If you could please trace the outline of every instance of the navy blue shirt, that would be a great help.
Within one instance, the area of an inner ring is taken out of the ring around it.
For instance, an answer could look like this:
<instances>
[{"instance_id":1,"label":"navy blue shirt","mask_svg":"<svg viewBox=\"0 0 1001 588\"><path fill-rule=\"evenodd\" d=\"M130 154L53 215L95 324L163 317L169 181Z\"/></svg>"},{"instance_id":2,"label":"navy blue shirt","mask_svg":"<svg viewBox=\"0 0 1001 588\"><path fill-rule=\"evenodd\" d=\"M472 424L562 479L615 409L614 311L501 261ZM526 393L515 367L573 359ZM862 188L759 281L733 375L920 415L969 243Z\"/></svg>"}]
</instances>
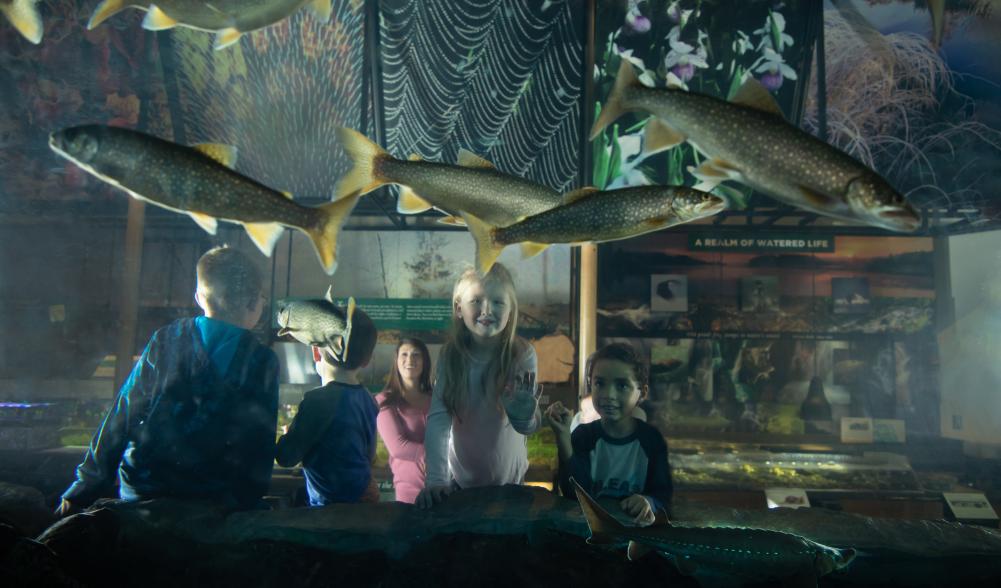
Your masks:
<instances>
[{"instance_id":1,"label":"navy blue shirt","mask_svg":"<svg viewBox=\"0 0 1001 588\"><path fill-rule=\"evenodd\" d=\"M290 467L302 462L310 505L320 506L332 503L345 503L358 502L368 487L371 476L371 463L375 455L378 406L364 386L330 382L324 386L308 391L301 402L297 413L286 434L278 441L277 460L280 465Z\"/></svg>"},{"instance_id":2,"label":"navy blue shirt","mask_svg":"<svg viewBox=\"0 0 1001 588\"><path fill-rule=\"evenodd\" d=\"M80 508L109 493L117 475L120 479L119 497L128 500L168 497L215 500L240 509L257 505L269 486L274 459L274 445L278 397L278 362L274 352L260 344L249 331L219 320L202 317L179 320L155 332L96 433L83 462L77 469L77 479L62 497Z\"/></svg>"},{"instance_id":3,"label":"navy blue shirt","mask_svg":"<svg viewBox=\"0 0 1001 588\"><path fill-rule=\"evenodd\" d=\"M625 498L634 494L640 494L651 499L653 510L664 509L670 514L673 488L666 441L656 428L643 421L636 419L636 429L631 435L621 438L611 437L603 430L600 419L577 427L571 435L572 455L568 468L562 468L560 479L564 496L574 496L569 480L571 476L591 495Z\"/></svg>"}]
</instances>

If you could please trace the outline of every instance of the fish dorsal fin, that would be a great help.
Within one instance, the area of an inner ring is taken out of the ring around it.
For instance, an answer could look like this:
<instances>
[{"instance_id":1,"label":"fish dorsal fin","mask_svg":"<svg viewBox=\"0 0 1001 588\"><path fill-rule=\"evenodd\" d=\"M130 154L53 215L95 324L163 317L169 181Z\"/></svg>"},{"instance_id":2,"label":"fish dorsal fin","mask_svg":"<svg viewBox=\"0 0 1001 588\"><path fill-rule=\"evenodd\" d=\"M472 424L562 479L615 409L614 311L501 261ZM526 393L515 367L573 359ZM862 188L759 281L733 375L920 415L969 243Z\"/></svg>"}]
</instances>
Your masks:
<instances>
[{"instance_id":1,"label":"fish dorsal fin","mask_svg":"<svg viewBox=\"0 0 1001 588\"><path fill-rule=\"evenodd\" d=\"M526 259L534 257L550 246L546 243L526 242L522 242L521 247L522 258Z\"/></svg>"},{"instance_id":2,"label":"fish dorsal fin","mask_svg":"<svg viewBox=\"0 0 1001 588\"><path fill-rule=\"evenodd\" d=\"M332 303L334 301L332 293L332 285L329 285L327 290L324 296L324 299Z\"/></svg>"},{"instance_id":3,"label":"fish dorsal fin","mask_svg":"<svg viewBox=\"0 0 1001 588\"><path fill-rule=\"evenodd\" d=\"M147 13L142 23L142 27L147 30L155 31L171 29L179 25L178 21L169 16L154 4L150 4Z\"/></svg>"},{"instance_id":4,"label":"fish dorsal fin","mask_svg":"<svg viewBox=\"0 0 1001 588\"><path fill-rule=\"evenodd\" d=\"M563 205L568 205L589 195L600 191L599 189L593 186L587 186L568 193L563 196Z\"/></svg>"},{"instance_id":5,"label":"fish dorsal fin","mask_svg":"<svg viewBox=\"0 0 1001 588\"><path fill-rule=\"evenodd\" d=\"M784 114L775 99L770 93L757 79L749 76L746 81L742 84L733 97L730 102L782 117L784 118Z\"/></svg>"},{"instance_id":6,"label":"fish dorsal fin","mask_svg":"<svg viewBox=\"0 0 1001 588\"><path fill-rule=\"evenodd\" d=\"M643 136L644 136L643 151L645 155L651 155L674 147L682 143L686 140L686 136L662 120L654 117L645 126Z\"/></svg>"},{"instance_id":7,"label":"fish dorsal fin","mask_svg":"<svg viewBox=\"0 0 1001 588\"><path fill-rule=\"evenodd\" d=\"M460 148L458 152L458 156L457 160L459 165L464 167L477 168L495 169L495 166L489 161L465 149Z\"/></svg>"},{"instance_id":8,"label":"fish dorsal fin","mask_svg":"<svg viewBox=\"0 0 1001 588\"><path fill-rule=\"evenodd\" d=\"M10 22L23 37L34 44L40 44L43 35L44 27L36 2L27 0L14 0L0 3L0 9L7 17Z\"/></svg>"},{"instance_id":9,"label":"fish dorsal fin","mask_svg":"<svg viewBox=\"0 0 1001 588\"><path fill-rule=\"evenodd\" d=\"M242 32L234 27L228 27L218 31L214 46L214 50L221 50L239 41L242 34Z\"/></svg>"},{"instance_id":10,"label":"fish dorsal fin","mask_svg":"<svg viewBox=\"0 0 1001 588\"><path fill-rule=\"evenodd\" d=\"M346 361L349 347L353 321L353 317L357 306L356 301L353 296L349 296L346 314L346 324L343 336L343 351L342 362Z\"/></svg>"},{"instance_id":11,"label":"fish dorsal fin","mask_svg":"<svg viewBox=\"0 0 1001 588\"><path fill-rule=\"evenodd\" d=\"M92 30L104 21L120 11L124 10L127 6L124 0L103 0L94 11L87 25L87 30Z\"/></svg>"},{"instance_id":12,"label":"fish dorsal fin","mask_svg":"<svg viewBox=\"0 0 1001 588\"><path fill-rule=\"evenodd\" d=\"M210 234L215 235L217 231L217 219L211 216L205 214L194 212L188 212L189 216L201 227Z\"/></svg>"},{"instance_id":13,"label":"fish dorsal fin","mask_svg":"<svg viewBox=\"0 0 1001 588\"><path fill-rule=\"evenodd\" d=\"M412 153L408 158L408 161L416 162L421 161L423 161L423 159L420 155L416 153Z\"/></svg>"},{"instance_id":14,"label":"fish dorsal fin","mask_svg":"<svg viewBox=\"0 0 1001 588\"><path fill-rule=\"evenodd\" d=\"M238 156L238 151L236 147L231 145L216 143L204 143L193 145L194 149L223 165L231 169L234 169Z\"/></svg>"},{"instance_id":15,"label":"fish dorsal fin","mask_svg":"<svg viewBox=\"0 0 1001 588\"><path fill-rule=\"evenodd\" d=\"M284 232L284 228L279 223L244 223L244 227L252 241L264 255L270 257L275 245Z\"/></svg>"},{"instance_id":16,"label":"fish dorsal fin","mask_svg":"<svg viewBox=\"0 0 1001 588\"><path fill-rule=\"evenodd\" d=\"M428 210L433 207L410 188L406 186L401 186L396 210L402 214L417 214Z\"/></svg>"},{"instance_id":17,"label":"fish dorsal fin","mask_svg":"<svg viewBox=\"0 0 1001 588\"><path fill-rule=\"evenodd\" d=\"M450 215L443 217L439 218L437 222L443 224L450 226L462 227L466 227L465 221L460 217L452 215Z\"/></svg>"},{"instance_id":18,"label":"fish dorsal fin","mask_svg":"<svg viewBox=\"0 0 1001 588\"><path fill-rule=\"evenodd\" d=\"M307 9L322 23L328 23L331 17L332 9L331 0L313 0L307 5Z\"/></svg>"}]
</instances>

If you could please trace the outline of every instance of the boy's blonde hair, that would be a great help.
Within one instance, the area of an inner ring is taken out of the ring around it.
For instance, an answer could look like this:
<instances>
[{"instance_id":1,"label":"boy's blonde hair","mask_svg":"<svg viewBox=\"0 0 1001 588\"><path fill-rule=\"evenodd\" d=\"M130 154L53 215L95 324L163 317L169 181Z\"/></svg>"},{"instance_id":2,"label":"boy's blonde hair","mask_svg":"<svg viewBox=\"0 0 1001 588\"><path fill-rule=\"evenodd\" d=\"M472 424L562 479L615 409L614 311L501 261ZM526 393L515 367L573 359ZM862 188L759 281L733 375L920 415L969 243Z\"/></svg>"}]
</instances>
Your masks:
<instances>
[{"instance_id":1,"label":"boy's blonde hair","mask_svg":"<svg viewBox=\"0 0 1001 588\"><path fill-rule=\"evenodd\" d=\"M458 314L458 307L465 292L474 283L501 285L512 307L507 324L499 335L501 339L498 353L491 361L484 375L484 389L487 382L494 380L497 393L501 391L510 375L515 354L520 348L516 334L519 312L514 283L509 271L500 263L495 263L486 275L482 275L474 268L467 269L456 282L452 296L452 323L449 337L441 352L441 372L436 376L444 378L443 401L450 415L456 417L462 410L468 389L469 363L472 336Z\"/></svg>"},{"instance_id":2,"label":"boy's blonde hair","mask_svg":"<svg viewBox=\"0 0 1001 588\"><path fill-rule=\"evenodd\" d=\"M262 290L261 272L255 263L241 251L223 245L211 249L201 256L196 267L197 287L205 304L215 317L228 322L239 323L248 311L254 309Z\"/></svg>"}]
</instances>

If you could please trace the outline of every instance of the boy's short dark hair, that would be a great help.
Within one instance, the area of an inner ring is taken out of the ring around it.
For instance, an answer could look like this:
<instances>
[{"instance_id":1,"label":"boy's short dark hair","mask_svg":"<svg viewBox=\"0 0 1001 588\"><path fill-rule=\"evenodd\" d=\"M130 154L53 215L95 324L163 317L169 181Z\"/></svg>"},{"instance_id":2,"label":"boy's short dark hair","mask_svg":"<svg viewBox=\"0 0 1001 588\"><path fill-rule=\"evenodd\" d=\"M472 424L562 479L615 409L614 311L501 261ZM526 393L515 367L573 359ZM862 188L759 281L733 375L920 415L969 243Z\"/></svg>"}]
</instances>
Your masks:
<instances>
[{"instance_id":1,"label":"boy's short dark hair","mask_svg":"<svg viewBox=\"0 0 1001 588\"><path fill-rule=\"evenodd\" d=\"M223 245L211 249L202 255L197 263L196 272L199 288L203 295L204 302L220 319L234 321L241 319L245 312L254 308L262 288L262 281L260 269L248 256L236 249Z\"/></svg>"},{"instance_id":2,"label":"boy's short dark hair","mask_svg":"<svg viewBox=\"0 0 1001 588\"><path fill-rule=\"evenodd\" d=\"M591 378L595 364L600 360L616 360L630 365L635 375L638 384L641 388L648 385L648 369L646 363L631 344L622 342L617 342L603 346L589 356L585 367L585 392L587 397L591 395Z\"/></svg>"},{"instance_id":3,"label":"boy's short dark hair","mask_svg":"<svg viewBox=\"0 0 1001 588\"><path fill-rule=\"evenodd\" d=\"M344 361L338 361L328 349L324 349L325 361L331 365L345 369L352 370L362 367L370 361L378 338L378 332L372 319L361 309L356 308L353 314L351 331L348 343L348 354Z\"/></svg>"}]
</instances>

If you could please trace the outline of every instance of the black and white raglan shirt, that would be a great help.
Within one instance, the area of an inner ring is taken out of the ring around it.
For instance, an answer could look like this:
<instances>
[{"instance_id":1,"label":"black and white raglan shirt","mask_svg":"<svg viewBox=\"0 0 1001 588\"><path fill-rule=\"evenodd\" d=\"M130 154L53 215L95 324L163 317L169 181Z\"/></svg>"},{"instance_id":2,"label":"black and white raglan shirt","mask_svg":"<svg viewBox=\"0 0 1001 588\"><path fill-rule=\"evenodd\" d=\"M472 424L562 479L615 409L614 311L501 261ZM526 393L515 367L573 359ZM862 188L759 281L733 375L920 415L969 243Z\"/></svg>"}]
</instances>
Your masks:
<instances>
[{"instance_id":1,"label":"black and white raglan shirt","mask_svg":"<svg viewBox=\"0 0 1001 588\"><path fill-rule=\"evenodd\" d=\"M569 480L571 476L594 497L625 498L637 493L648 499L654 512L663 508L670 516L673 487L666 441L658 430L649 424L636 419L636 429L630 436L615 439L605 433L599 420L578 426L570 436L573 453L568 467L562 467L560 479L564 496L575 496Z\"/></svg>"}]
</instances>

